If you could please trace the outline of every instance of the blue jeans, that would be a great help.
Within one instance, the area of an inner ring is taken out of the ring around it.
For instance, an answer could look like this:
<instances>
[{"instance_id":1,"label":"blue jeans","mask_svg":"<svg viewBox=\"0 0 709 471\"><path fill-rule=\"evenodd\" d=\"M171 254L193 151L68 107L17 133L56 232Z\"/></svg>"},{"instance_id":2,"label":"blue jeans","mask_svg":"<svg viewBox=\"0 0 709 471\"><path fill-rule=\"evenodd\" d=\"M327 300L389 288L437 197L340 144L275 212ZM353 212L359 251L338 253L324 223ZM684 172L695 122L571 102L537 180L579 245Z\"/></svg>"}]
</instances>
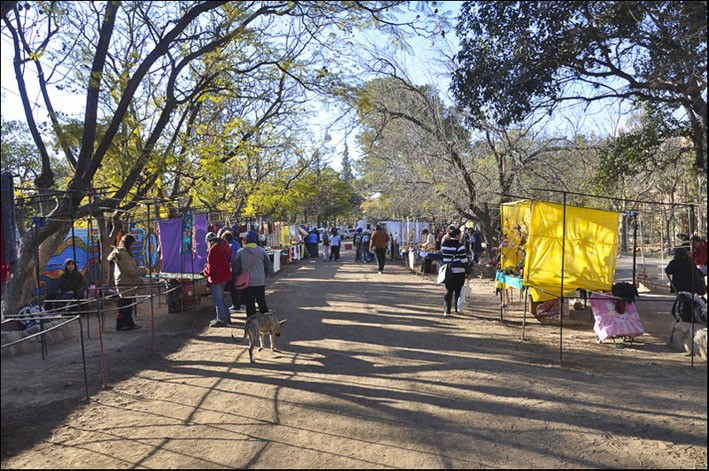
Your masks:
<instances>
[{"instance_id":1,"label":"blue jeans","mask_svg":"<svg viewBox=\"0 0 709 471\"><path fill-rule=\"evenodd\" d=\"M224 283L214 284L211 285L211 289L216 311L216 317L218 321L224 322L228 322L230 319L230 315L229 311L224 294L225 282Z\"/></svg>"}]
</instances>

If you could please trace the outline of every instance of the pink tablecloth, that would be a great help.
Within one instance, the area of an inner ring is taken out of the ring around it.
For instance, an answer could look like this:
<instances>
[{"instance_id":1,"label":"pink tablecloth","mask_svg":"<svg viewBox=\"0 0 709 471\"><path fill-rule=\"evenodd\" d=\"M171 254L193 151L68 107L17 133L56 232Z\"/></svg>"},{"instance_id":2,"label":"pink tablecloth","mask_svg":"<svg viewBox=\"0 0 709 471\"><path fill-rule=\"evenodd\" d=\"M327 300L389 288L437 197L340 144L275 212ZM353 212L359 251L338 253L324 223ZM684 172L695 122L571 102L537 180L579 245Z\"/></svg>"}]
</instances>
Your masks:
<instances>
[{"instance_id":1,"label":"pink tablecloth","mask_svg":"<svg viewBox=\"0 0 709 471\"><path fill-rule=\"evenodd\" d=\"M628 302L625 305L625 312L621 314L616 311L616 303L615 299L600 294L594 293L591 296L591 307L595 319L594 330L600 342L609 337L636 337L644 334L644 327L641 321L634 303Z\"/></svg>"}]
</instances>

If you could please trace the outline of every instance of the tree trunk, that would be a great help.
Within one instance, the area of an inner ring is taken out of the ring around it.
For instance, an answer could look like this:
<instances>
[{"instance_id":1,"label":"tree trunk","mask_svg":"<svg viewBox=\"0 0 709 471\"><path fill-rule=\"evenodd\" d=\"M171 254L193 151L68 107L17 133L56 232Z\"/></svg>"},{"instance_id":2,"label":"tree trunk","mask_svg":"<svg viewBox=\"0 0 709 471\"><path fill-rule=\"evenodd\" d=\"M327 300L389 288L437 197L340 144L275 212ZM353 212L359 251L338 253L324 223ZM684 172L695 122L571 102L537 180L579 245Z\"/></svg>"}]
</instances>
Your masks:
<instances>
[{"instance_id":1,"label":"tree trunk","mask_svg":"<svg viewBox=\"0 0 709 471\"><path fill-rule=\"evenodd\" d=\"M28 230L21 236L20 240L16 270L12 277L8 282L4 295L2 306L2 316L16 315L22 307L29 303L34 304L36 299L32 292L37 285L36 259L39 259L39 270L41 275L48 261L56 252L64 240L70 227L70 223L60 222L51 222L45 226Z\"/></svg>"}]
</instances>

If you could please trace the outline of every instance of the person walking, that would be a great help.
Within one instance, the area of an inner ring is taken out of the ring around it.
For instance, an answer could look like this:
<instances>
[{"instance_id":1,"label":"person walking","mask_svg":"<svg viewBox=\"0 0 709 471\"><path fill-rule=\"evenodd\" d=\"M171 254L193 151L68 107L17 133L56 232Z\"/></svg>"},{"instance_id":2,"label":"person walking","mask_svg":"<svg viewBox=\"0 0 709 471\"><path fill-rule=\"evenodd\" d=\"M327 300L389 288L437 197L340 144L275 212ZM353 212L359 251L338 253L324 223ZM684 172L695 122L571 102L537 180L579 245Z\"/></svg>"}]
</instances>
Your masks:
<instances>
[{"instance_id":1,"label":"person walking","mask_svg":"<svg viewBox=\"0 0 709 471\"><path fill-rule=\"evenodd\" d=\"M445 281L446 292L444 296L444 311L443 315L446 316L451 313L452 303L455 307L455 312L458 312L457 306L461 291L466 279L471 273L470 265L468 261L465 245L461 243L461 231L454 226L450 226L447 235L441 240L441 252L443 256L443 264L449 264L447 270L450 272Z\"/></svg>"},{"instance_id":2,"label":"person walking","mask_svg":"<svg viewBox=\"0 0 709 471\"><path fill-rule=\"evenodd\" d=\"M331 241L327 231L326 229L323 233L322 237L323 247L323 261L327 261L332 258L331 257L330 250Z\"/></svg>"},{"instance_id":3,"label":"person walking","mask_svg":"<svg viewBox=\"0 0 709 471\"><path fill-rule=\"evenodd\" d=\"M341 237L337 229L333 227L331 231L332 236L330 240L330 248L331 252L329 258L331 260L339 261L340 255Z\"/></svg>"},{"instance_id":4,"label":"person walking","mask_svg":"<svg viewBox=\"0 0 709 471\"><path fill-rule=\"evenodd\" d=\"M241 299L240 292L234 285L235 276L232 273L232 280L226 284L225 290L230 292L232 303L229 307L229 312L240 312L242 304ZM237 253L241 248L241 244L235 238L230 230L226 230L221 233L221 238L227 242L231 250L230 268Z\"/></svg>"},{"instance_id":5,"label":"person walking","mask_svg":"<svg viewBox=\"0 0 709 471\"><path fill-rule=\"evenodd\" d=\"M216 314L216 319L210 323L210 327L226 327L230 322L230 313L224 295L226 283L231 282L232 278L232 273L230 269L231 249L227 242L219 238L213 231L206 234L206 241L208 244L208 249L207 262L204 268L203 273L208 279L211 288Z\"/></svg>"},{"instance_id":6,"label":"person walking","mask_svg":"<svg viewBox=\"0 0 709 471\"><path fill-rule=\"evenodd\" d=\"M133 312L134 308L133 301L133 297L141 293L141 289L144 284L142 277L146 274L146 268L138 266L133 254L132 249L136 239L132 234L125 234L120 241L118 247L114 248L107 258L108 261L114 263L114 281L119 294L118 305L118 310L116 316L116 331L139 329L141 327L133 321Z\"/></svg>"},{"instance_id":7,"label":"person walking","mask_svg":"<svg viewBox=\"0 0 709 471\"><path fill-rule=\"evenodd\" d=\"M369 263L373 258L370 248L371 234L369 230L364 230L362 237L362 261L365 263Z\"/></svg>"},{"instance_id":8,"label":"person walking","mask_svg":"<svg viewBox=\"0 0 709 471\"><path fill-rule=\"evenodd\" d=\"M362 258L362 236L363 231L361 227L357 228L353 237L353 243L355 251L355 261L360 261Z\"/></svg>"},{"instance_id":9,"label":"person walking","mask_svg":"<svg viewBox=\"0 0 709 471\"><path fill-rule=\"evenodd\" d=\"M378 273L382 274L385 264L387 245L389 241L389 236L386 231L381 225L377 224L375 231L372 235L370 241L370 251L374 250L378 265Z\"/></svg>"},{"instance_id":10,"label":"person walking","mask_svg":"<svg viewBox=\"0 0 709 471\"><path fill-rule=\"evenodd\" d=\"M241 291L242 300L246 306L246 310L247 318L256 314L256 303L258 303L259 311L262 315L269 312L266 301L265 294L265 287L266 277L272 273L272 265L269 257L266 251L257 245L257 233L252 230L247 233L244 247L238 251L235 259L232 265L232 271L236 277L248 271L249 275L249 286Z\"/></svg>"}]
</instances>

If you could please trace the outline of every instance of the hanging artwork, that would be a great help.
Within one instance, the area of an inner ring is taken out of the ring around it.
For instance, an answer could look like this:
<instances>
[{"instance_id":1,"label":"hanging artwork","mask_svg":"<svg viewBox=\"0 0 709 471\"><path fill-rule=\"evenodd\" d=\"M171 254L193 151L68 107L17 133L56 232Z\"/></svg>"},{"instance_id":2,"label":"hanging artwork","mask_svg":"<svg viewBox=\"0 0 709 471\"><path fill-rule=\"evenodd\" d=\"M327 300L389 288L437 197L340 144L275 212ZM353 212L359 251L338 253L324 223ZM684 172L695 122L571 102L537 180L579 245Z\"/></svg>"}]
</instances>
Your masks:
<instances>
[{"instance_id":1,"label":"hanging artwork","mask_svg":"<svg viewBox=\"0 0 709 471\"><path fill-rule=\"evenodd\" d=\"M193 214L188 213L183 215L182 222L180 254L190 254L192 251L193 243L192 245L193 231Z\"/></svg>"}]
</instances>

